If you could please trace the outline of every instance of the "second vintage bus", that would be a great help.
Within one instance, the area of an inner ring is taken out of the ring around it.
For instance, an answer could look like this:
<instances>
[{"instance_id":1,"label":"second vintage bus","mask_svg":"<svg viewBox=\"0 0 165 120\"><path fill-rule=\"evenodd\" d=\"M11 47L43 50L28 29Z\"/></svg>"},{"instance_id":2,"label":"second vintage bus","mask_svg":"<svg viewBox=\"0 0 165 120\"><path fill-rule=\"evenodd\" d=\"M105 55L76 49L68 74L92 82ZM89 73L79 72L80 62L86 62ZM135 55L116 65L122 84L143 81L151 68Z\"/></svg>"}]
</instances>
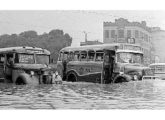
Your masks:
<instances>
[{"instance_id":1,"label":"second vintage bus","mask_svg":"<svg viewBox=\"0 0 165 120\"><path fill-rule=\"evenodd\" d=\"M129 50L121 51L119 51L120 45L118 44L102 44L100 45L91 45L76 47L67 47L62 49L59 54L59 58L57 63L57 67L58 73L62 76L63 80L70 81L84 81L89 82L106 83L110 83L127 82L133 80L141 80L142 76L147 75L152 75L151 69L140 64L143 58L142 57L141 53Z\"/></svg>"}]
</instances>

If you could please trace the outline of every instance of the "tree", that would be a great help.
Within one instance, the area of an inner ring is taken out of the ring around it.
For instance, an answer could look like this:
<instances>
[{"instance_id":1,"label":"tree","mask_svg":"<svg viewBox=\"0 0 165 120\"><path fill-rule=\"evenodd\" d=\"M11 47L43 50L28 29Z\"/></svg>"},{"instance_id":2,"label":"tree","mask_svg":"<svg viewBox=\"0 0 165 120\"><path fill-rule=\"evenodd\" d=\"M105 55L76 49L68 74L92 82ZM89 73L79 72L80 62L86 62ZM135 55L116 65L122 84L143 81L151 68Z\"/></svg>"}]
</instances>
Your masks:
<instances>
[{"instance_id":1,"label":"tree","mask_svg":"<svg viewBox=\"0 0 165 120\"><path fill-rule=\"evenodd\" d=\"M37 32L32 30L28 31L21 32L20 34L14 34L10 35L6 34L0 36L0 47L6 47L23 46L32 46L44 48L50 51L51 53L51 59L54 59L54 61L57 61L59 50L66 46L70 46L72 42L72 37L67 33L63 34L65 33L61 30L55 29L53 30L52 30L48 33L44 33L40 35L37 34Z\"/></svg>"},{"instance_id":2,"label":"tree","mask_svg":"<svg viewBox=\"0 0 165 120\"><path fill-rule=\"evenodd\" d=\"M34 38L38 36L36 31L31 31L33 30L29 31L26 31L19 34L21 36L25 38Z\"/></svg>"}]
</instances>

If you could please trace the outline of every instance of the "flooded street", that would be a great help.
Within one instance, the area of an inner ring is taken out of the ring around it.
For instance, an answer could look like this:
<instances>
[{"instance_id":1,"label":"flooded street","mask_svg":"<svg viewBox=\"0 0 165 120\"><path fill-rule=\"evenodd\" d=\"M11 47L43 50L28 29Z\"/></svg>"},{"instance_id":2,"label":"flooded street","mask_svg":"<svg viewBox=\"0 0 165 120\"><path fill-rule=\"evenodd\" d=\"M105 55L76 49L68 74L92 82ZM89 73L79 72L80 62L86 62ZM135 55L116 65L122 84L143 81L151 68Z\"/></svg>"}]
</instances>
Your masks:
<instances>
[{"instance_id":1,"label":"flooded street","mask_svg":"<svg viewBox=\"0 0 165 120\"><path fill-rule=\"evenodd\" d=\"M22 86L10 84L0 84L0 109L165 109L165 81L160 80L158 81L138 81L125 83L115 84L104 85L91 83L73 83L65 82L61 85L46 85L32 86L28 86L22 85Z\"/></svg>"}]
</instances>

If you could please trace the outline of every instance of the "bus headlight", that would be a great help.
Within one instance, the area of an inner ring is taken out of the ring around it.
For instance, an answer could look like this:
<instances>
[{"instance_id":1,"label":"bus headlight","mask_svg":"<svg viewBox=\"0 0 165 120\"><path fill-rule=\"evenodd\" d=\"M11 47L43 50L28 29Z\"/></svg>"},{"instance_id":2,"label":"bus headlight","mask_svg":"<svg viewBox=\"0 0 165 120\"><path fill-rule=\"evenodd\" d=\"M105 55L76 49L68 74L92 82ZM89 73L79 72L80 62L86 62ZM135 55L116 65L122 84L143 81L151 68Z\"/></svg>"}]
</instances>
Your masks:
<instances>
[{"instance_id":1,"label":"bus headlight","mask_svg":"<svg viewBox=\"0 0 165 120\"><path fill-rule=\"evenodd\" d=\"M35 75L34 74L34 71L30 71L31 76Z\"/></svg>"},{"instance_id":2,"label":"bus headlight","mask_svg":"<svg viewBox=\"0 0 165 120\"><path fill-rule=\"evenodd\" d=\"M138 80L138 76L136 75L133 76L134 80Z\"/></svg>"}]
</instances>

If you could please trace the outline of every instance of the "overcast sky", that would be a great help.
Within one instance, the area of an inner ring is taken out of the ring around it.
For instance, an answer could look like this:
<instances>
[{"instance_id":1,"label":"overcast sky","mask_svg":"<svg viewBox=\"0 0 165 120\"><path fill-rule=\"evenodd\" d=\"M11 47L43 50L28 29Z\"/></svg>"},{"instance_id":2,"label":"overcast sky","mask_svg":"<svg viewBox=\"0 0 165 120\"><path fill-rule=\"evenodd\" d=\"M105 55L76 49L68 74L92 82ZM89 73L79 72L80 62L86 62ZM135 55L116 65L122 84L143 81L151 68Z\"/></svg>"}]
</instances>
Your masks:
<instances>
[{"instance_id":1,"label":"overcast sky","mask_svg":"<svg viewBox=\"0 0 165 120\"><path fill-rule=\"evenodd\" d=\"M88 40L97 40L102 41L103 37L103 22L106 21L112 21L112 22L116 19L122 17L127 19L130 21L136 21L140 22L145 20L146 21L148 26L157 26L163 28L161 29L165 29L165 11L0 11L0 34L9 34L18 33L29 30L34 30L40 34L45 33L43 32L48 32L53 29L62 29L65 33L69 33L70 35L73 39L73 46L78 45L82 41L84 41L84 36L83 31L86 31L88 34Z\"/></svg>"}]
</instances>

